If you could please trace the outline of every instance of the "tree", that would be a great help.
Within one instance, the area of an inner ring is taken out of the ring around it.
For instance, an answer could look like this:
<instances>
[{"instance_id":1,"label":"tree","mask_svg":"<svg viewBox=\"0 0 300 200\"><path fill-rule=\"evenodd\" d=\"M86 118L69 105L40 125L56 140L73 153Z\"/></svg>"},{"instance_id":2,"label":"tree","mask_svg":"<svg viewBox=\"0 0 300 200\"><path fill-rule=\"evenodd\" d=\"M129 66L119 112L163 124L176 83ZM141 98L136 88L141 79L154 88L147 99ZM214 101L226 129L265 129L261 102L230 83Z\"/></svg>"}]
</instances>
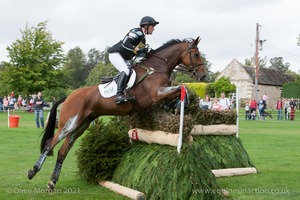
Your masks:
<instances>
[{"instance_id":1,"label":"tree","mask_svg":"<svg viewBox=\"0 0 300 200\"><path fill-rule=\"evenodd\" d=\"M111 64L107 64L107 65L100 62L93 68L89 74L89 75L86 80L86 86L98 85L100 82L101 77L108 76L114 76L118 74L118 72L116 68Z\"/></svg>"},{"instance_id":2,"label":"tree","mask_svg":"<svg viewBox=\"0 0 300 200\"><path fill-rule=\"evenodd\" d=\"M217 81L215 82L210 84L210 89L214 91L215 95L218 97L223 92L227 95L231 92L235 92L236 88L236 86L230 82L229 78L222 77Z\"/></svg>"},{"instance_id":3,"label":"tree","mask_svg":"<svg viewBox=\"0 0 300 200\"><path fill-rule=\"evenodd\" d=\"M266 68L267 62L267 58L266 56L263 58L259 57L258 59L259 63L259 67L262 68ZM248 59L247 57L245 60L245 66L253 66L255 65L254 58L253 56L252 58Z\"/></svg>"},{"instance_id":4,"label":"tree","mask_svg":"<svg viewBox=\"0 0 300 200\"><path fill-rule=\"evenodd\" d=\"M270 62L271 66L268 68L273 69L274 69L282 73L284 73L288 71L290 66L290 63L288 62L287 61L284 65L284 61L282 57L275 57L271 59L270 58Z\"/></svg>"},{"instance_id":5,"label":"tree","mask_svg":"<svg viewBox=\"0 0 300 200\"><path fill-rule=\"evenodd\" d=\"M57 87L62 86L65 75L60 67L64 60L64 57L62 48L63 42L54 40L51 33L47 29L47 22L41 22L35 27L29 27L26 24L25 30L21 31L22 35L22 38L17 40L7 47L8 55L10 59L1 75L1 84L5 83L5 84L10 86L12 90L21 92L29 95L47 89L53 89Z\"/></svg>"},{"instance_id":6,"label":"tree","mask_svg":"<svg viewBox=\"0 0 300 200\"><path fill-rule=\"evenodd\" d=\"M297 39L298 39L297 44L299 47L300 45L300 33L299 36Z\"/></svg>"},{"instance_id":7,"label":"tree","mask_svg":"<svg viewBox=\"0 0 300 200\"><path fill-rule=\"evenodd\" d=\"M288 70L284 73L291 76L294 78L294 82L298 82L299 81L300 83L300 74L297 73L293 71L289 70Z\"/></svg>"},{"instance_id":8,"label":"tree","mask_svg":"<svg viewBox=\"0 0 300 200\"><path fill-rule=\"evenodd\" d=\"M70 77L68 82L70 86L72 86L73 89L75 89L79 88L84 85L89 72L89 70L87 67L87 63L85 54L83 52L80 47L77 46L76 48L70 49L67 55L67 62L64 67L64 70L68 71Z\"/></svg>"},{"instance_id":9,"label":"tree","mask_svg":"<svg viewBox=\"0 0 300 200\"><path fill-rule=\"evenodd\" d=\"M96 66L96 64L98 64L101 60L101 56L99 51L94 48L93 48L90 50L89 51L87 55L88 59L88 64L90 64L94 66Z\"/></svg>"}]
</instances>

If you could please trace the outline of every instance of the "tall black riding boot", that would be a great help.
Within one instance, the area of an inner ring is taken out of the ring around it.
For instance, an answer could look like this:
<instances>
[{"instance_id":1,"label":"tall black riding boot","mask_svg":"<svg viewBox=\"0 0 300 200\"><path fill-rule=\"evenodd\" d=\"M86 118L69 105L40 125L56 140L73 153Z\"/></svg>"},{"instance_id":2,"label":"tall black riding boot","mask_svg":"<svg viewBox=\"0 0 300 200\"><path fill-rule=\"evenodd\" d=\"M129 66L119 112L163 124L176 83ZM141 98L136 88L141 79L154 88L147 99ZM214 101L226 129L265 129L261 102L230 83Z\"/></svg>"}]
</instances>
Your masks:
<instances>
[{"instance_id":1,"label":"tall black riding boot","mask_svg":"<svg viewBox=\"0 0 300 200\"><path fill-rule=\"evenodd\" d=\"M118 89L117 90L117 94L115 100L116 104L119 104L124 102L127 101L123 92L125 88L125 84L127 79L127 76L125 72L121 72L118 79L117 85Z\"/></svg>"}]
</instances>

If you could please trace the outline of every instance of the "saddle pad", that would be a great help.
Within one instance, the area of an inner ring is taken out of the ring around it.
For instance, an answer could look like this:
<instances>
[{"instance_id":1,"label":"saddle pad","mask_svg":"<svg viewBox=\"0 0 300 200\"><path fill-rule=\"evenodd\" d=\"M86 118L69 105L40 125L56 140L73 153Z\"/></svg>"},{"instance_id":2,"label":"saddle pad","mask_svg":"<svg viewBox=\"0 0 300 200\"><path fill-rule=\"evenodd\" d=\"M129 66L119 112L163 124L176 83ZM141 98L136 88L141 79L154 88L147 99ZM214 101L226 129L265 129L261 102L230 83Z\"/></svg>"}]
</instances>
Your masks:
<instances>
[{"instance_id":1,"label":"saddle pad","mask_svg":"<svg viewBox=\"0 0 300 200\"><path fill-rule=\"evenodd\" d=\"M116 95L117 91L117 85L114 79L112 82L109 82L104 84L100 84L98 87L101 95L105 98L109 98L115 95Z\"/></svg>"},{"instance_id":2,"label":"saddle pad","mask_svg":"<svg viewBox=\"0 0 300 200\"><path fill-rule=\"evenodd\" d=\"M116 95L117 91L117 84L115 80L112 81L104 84L99 84L98 87L101 95L105 98L109 98L115 95ZM134 85L136 77L136 72L133 70L129 80L127 84L126 90L128 90Z\"/></svg>"}]
</instances>

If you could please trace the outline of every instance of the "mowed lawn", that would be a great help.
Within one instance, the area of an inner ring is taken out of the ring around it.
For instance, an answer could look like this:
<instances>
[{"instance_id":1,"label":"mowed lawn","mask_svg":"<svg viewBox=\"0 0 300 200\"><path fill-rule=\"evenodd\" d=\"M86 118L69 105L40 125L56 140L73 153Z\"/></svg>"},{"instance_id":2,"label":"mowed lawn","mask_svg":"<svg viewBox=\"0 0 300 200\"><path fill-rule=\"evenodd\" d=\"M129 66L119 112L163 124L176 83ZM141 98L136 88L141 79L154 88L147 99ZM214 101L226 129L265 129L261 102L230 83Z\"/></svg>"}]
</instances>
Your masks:
<instances>
[{"instance_id":1,"label":"mowed lawn","mask_svg":"<svg viewBox=\"0 0 300 200\"><path fill-rule=\"evenodd\" d=\"M218 181L222 187L230 191L232 199L259 199L263 200L268 199L272 200L283 199L300 199L300 143L300 116L300 112L298 111L295 121L277 121L275 116L273 120L267 119L264 121L247 121L242 117L240 117L240 136L243 146L247 151L251 159L258 171L258 174L244 176L225 178L219 178Z\"/></svg>"},{"instance_id":2,"label":"mowed lawn","mask_svg":"<svg viewBox=\"0 0 300 200\"><path fill-rule=\"evenodd\" d=\"M17 110L16 114L21 116L18 128L7 128L7 113L0 113L0 199L102 199L128 199L97 185L91 185L80 179L77 174L77 169L76 160L74 154L80 142L80 138L75 144L64 163L58 184L54 193L47 193L46 188L56 161L56 156L47 158L40 172L31 180L27 180L27 171L33 167L40 154L39 149L40 135L42 130L35 127L34 115L31 113L26 113ZM240 129L239 134L243 144L249 155L251 160L258 170L258 174L237 177L221 178L217 179L221 187L231 192L229 199L300 199L300 119L300 112L297 111L295 121L280 121L268 119L264 121L245 121L242 115L240 118ZM55 148L55 155L60 146ZM44 116L48 115L46 110Z\"/></svg>"}]
</instances>

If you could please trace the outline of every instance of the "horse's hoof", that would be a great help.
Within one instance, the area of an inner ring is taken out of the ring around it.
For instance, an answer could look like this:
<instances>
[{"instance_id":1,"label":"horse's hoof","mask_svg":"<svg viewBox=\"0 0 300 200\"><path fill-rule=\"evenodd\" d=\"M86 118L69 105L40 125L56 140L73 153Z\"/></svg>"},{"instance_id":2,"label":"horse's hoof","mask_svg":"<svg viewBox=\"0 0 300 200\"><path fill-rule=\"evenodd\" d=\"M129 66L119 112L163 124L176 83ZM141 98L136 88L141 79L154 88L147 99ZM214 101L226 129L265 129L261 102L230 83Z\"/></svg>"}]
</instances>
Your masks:
<instances>
[{"instance_id":1,"label":"horse's hoof","mask_svg":"<svg viewBox=\"0 0 300 200\"><path fill-rule=\"evenodd\" d=\"M29 170L28 173L28 179L31 180L35 175L35 174L34 170Z\"/></svg>"},{"instance_id":2,"label":"horse's hoof","mask_svg":"<svg viewBox=\"0 0 300 200\"><path fill-rule=\"evenodd\" d=\"M53 191L55 187L55 185L51 180L48 184L48 187L49 191Z\"/></svg>"}]
</instances>

